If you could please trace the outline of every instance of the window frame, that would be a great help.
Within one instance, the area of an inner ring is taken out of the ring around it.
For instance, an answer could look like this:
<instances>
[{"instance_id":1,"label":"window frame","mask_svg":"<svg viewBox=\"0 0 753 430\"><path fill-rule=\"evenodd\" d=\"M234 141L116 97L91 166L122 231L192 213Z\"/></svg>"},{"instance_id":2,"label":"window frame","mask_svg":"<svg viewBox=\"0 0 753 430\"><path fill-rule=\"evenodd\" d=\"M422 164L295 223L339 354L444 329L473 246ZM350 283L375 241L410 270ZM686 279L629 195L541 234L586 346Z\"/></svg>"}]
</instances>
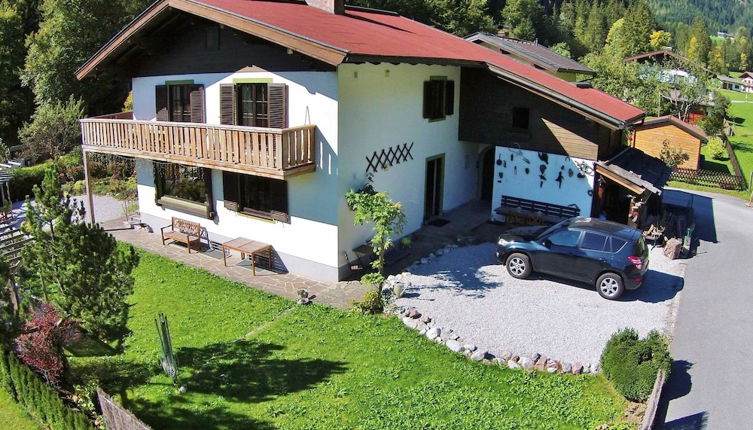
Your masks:
<instances>
[{"instance_id":1,"label":"window frame","mask_svg":"<svg viewBox=\"0 0 753 430\"><path fill-rule=\"evenodd\" d=\"M168 120L172 122L192 122L191 92L194 86L193 84L167 84L168 101L167 105L168 111ZM177 113L174 108L175 95L173 90L177 90L176 93L180 95L181 103L180 119L177 118Z\"/></svg>"},{"instance_id":2,"label":"window frame","mask_svg":"<svg viewBox=\"0 0 753 430\"><path fill-rule=\"evenodd\" d=\"M155 203L163 208L175 210L210 219L214 218L211 173L211 169L197 166L187 166L175 163L168 163L171 167L175 166L182 174L184 169L196 169L201 173L204 186L203 193L205 201L201 202L166 192L166 179L165 170L161 165L166 163L160 163L154 163L154 170Z\"/></svg>"},{"instance_id":3,"label":"window frame","mask_svg":"<svg viewBox=\"0 0 753 430\"><path fill-rule=\"evenodd\" d=\"M235 116L234 121L236 125L252 127L261 127L268 128L270 119L269 110L269 83L234 83L235 99ZM251 88L252 99L248 102L253 106L252 119L253 125L244 124L244 103L247 103L243 98L243 89L248 87ZM264 99L259 101L257 90L263 88ZM264 113L258 113L257 108L261 104L264 108Z\"/></svg>"},{"instance_id":4,"label":"window frame","mask_svg":"<svg viewBox=\"0 0 753 430\"><path fill-rule=\"evenodd\" d=\"M223 186L225 205L227 209L246 215L259 218L289 223L290 218L289 211L289 194L287 181L255 175L250 175L227 171L223 171ZM253 185L249 181L258 182L257 187L265 181L267 189L261 193L258 187L255 191L257 195L252 199L249 194ZM251 201L264 198L266 202ZM280 196L274 193L283 193Z\"/></svg>"}]
</instances>

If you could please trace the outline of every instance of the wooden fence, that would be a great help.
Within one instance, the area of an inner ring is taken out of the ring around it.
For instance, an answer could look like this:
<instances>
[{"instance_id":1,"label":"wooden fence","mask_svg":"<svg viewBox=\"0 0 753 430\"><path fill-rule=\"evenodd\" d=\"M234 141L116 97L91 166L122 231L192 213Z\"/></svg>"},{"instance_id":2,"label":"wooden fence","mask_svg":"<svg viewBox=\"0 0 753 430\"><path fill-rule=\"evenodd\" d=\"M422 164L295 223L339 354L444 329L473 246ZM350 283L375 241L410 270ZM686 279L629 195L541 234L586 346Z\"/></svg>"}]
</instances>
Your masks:
<instances>
[{"instance_id":1,"label":"wooden fence","mask_svg":"<svg viewBox=\"0 0 753 430\"><path fill-rule=\"evenodd\" d=\"M115 402L108 394L101 390L97 391L100 407L108 429L109 430L151 430L151 428L138 419L135 415Z\"/></svg>"},{"instance_id":2,"label":"wooden fence","mask_svg":"<svg viewBox=\"0 0 753 430\"><path fill-rule=\"evenodd\" d=\"M731 190L745 190L745 182L742 176L716 171L701 169L697 170L691 169L675 168L670 176L670 180L680 181L692 184L718 187Z\"/></svg>"}]
</instances>

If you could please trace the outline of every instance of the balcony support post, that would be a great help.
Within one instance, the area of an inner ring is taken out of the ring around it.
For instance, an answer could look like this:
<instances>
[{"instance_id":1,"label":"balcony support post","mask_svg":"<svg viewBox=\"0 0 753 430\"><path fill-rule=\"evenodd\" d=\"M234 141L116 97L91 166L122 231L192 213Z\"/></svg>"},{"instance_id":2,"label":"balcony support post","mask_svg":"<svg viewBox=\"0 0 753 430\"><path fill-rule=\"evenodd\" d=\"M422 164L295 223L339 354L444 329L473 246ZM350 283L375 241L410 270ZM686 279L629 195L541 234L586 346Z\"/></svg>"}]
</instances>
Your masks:
<instances>
[{"instance_id":1,"label":"balcony support post","mask_svg":"<svg viewBox=\"0 0 753 430\"><path fill-rule=\"evenodd\" d=\"M89 220L92 226L95 224L94 204L94 200L92 192L91 180L90 173L88 167L88 151L82 151L83 165L85 177L86 190L88 201L88 209L87 211Z\"/></svg>"}]
</instances>

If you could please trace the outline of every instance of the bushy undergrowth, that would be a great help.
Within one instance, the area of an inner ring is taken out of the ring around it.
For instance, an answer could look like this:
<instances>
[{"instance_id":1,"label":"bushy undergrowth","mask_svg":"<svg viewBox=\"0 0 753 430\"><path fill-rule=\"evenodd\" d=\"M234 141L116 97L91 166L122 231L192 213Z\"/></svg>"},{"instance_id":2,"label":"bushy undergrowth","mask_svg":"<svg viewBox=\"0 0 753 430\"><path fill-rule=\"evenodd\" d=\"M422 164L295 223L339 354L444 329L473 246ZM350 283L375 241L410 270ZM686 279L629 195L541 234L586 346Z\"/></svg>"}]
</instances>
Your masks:
<instances>
[{"instance_id":1,"label":"bushy undergrowth","mask_svg":"<svg viewBox=\"0 0 753 430\"><path fill-rule=\"evenodd\" d=\"M643 401L648 398L652 390L658 371L663 370L669 376L672 360L669 353L667 342L657 331L651 331L646 338L640 339L636 331L632 329L623 329L612 336L605 348L601 358L602 367L605 375L625 398L634 401Z\"/></svg>"}]
</instances>

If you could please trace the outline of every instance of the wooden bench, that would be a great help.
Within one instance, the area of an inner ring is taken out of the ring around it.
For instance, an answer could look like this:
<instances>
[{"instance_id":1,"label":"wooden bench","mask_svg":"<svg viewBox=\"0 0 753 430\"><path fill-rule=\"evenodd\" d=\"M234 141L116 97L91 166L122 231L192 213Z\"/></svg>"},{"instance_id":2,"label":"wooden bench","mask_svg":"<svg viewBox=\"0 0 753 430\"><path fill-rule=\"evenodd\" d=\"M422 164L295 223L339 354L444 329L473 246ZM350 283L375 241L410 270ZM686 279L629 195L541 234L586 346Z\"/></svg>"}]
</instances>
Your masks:
<instances>
[{"instance_id":1,"label":"wooden bench","mask_svg":"<svg viewBox=\"0 0 753 430\"><path fill-rule=\"evenodd\" d=\"M199 223L184 220L176 217L172 217L171 224L161 228L161 233L163 245L165 245L167 241L184 242L190 255L192 243L200 243L202 228ZM172 229L167 232L164 231L168 228Z\"/></svg>"},{"instance_id":2,"label":"wooden bench","mask_svg":"<svg viewBox=\"0 0 753 430\"><path fill-rule=\"evenodd\" d=\"M498 214L518 218L529 218L536 221L550 223L555 223L561 220L578 216L580 215L580 210L576 205L566 206L503 195L501 199L501 206L494 211Z\"/></svg>"}]
</instances>

